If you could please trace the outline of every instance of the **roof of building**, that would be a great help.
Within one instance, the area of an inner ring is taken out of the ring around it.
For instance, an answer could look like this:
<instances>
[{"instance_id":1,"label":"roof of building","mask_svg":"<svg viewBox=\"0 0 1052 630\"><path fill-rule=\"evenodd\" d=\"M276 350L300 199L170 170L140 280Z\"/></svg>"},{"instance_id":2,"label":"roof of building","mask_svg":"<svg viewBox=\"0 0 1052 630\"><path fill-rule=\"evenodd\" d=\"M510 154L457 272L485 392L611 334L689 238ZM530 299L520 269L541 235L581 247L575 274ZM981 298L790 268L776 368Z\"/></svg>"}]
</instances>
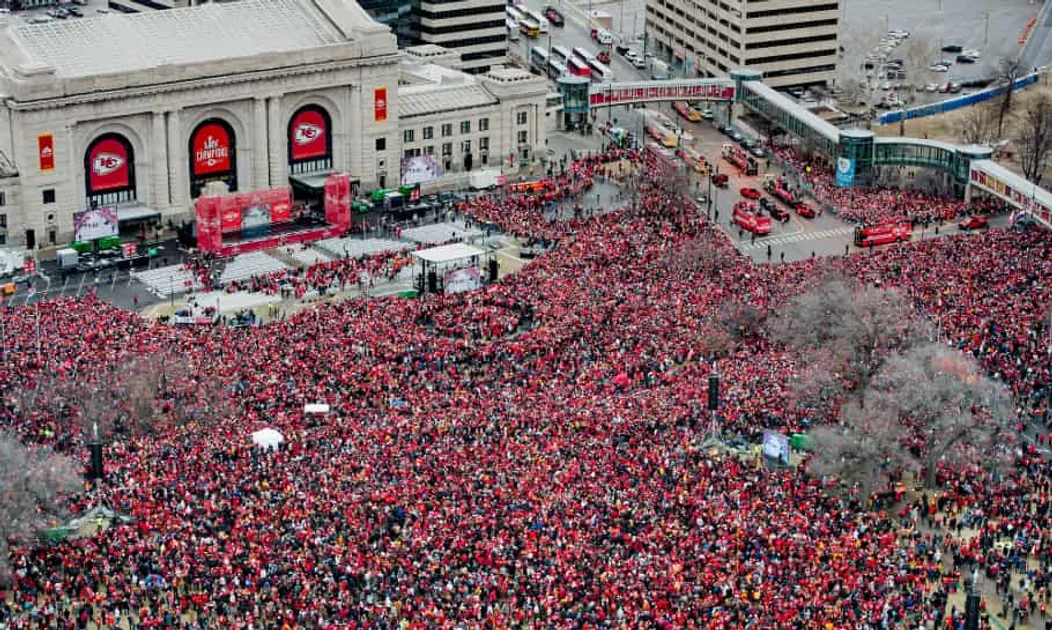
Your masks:
<instances>
[{"instance_id":1,"label":"roof of building","mask_svg":"<svg viewBox=\"0 0 1052 630\"><path fill-rule=\"evenodd\" d=\"M463 243L454 243L422 250L412 253L413 257L423 261L438 264L453 262L485 254L485 250Z\"/></svg>"},{"instance_id":2,"label":"roof of building","mask_svg":"<svg viewBox=\"0 0 1052 630\"><path fill-rule=\"evenodd\" d=\"M344 10L328 0L243 0L229 3L211 3L190 7L125 15L114 14L39 24L20 24L11 26L7 33L25 56L28 67L51 67L59 77L71 78L142 71L169 65L184 65L311 49L349 41L351 31L376 25L362 11Z\"/></svg>"},{"instance_id":3,"label":"roof of building","mask_svg":"<svg viewBox=\"0 0 1052 630\"><path fill-rule=\"evenodd\" d=\"M454 85L416 85L403 87L399 90L398 99L399 116L403 118L455 111L498 104L499 100L482 86L476 83Z\"/></svg>"}]
</instances>

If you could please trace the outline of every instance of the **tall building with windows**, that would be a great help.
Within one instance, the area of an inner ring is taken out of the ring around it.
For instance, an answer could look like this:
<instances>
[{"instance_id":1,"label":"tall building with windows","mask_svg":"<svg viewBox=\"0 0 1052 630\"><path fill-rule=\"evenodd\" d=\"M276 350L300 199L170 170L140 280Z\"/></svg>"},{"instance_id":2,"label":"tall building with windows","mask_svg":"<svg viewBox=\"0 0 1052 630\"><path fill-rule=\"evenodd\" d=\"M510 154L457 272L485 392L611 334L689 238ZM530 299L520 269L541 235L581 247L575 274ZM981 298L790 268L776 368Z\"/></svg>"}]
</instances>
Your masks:
<instances>
[{"instance_id":1,"label":"tall building with windows","mask_svg":"<svg viewBox=\"0 0 1052 630\"><path fill-rule=\"evenodd\" d=\"M689 76L723 76L731 69L745 67L763 71L766 83L774 87L801 86L823 84L833 79L838 61L838 38L841 0L647 0L646 15L647 33L659 56L667 56Z\"/></svg>"},{"instance_id":2,"label":"tall building with windows","mask_svg":"<svg viewBox=\"0 0 1052 630\"><path fill-rule=\"evenodd\" d=\"M412 29L419 43L438 45L460 54L463 70L472 73L483 73L494 67L499 67L507 61L507 37L504 0L415 0L412 15Z\"/></svg>"}]
</instances>

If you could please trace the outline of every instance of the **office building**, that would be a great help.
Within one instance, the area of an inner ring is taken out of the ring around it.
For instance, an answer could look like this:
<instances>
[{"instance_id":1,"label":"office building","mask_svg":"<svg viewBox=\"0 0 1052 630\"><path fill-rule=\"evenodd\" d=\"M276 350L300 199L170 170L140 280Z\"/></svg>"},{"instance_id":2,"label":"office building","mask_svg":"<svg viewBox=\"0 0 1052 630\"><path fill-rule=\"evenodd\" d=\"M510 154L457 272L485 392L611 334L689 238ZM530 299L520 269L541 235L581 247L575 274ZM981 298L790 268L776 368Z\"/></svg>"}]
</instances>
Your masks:
<instances>
[{"instance_id":1,"label":"office building","mask_svg":"<svg viewBox=\"0 0 1052 630\"><path fill-rule=\"evenodd\" d=\"M724 76L730 69L745 67L762 71L768 85L779 87L825 84L833 79L838 61L838 33L840 22L840 0L647 0L646 14L647 34L657 54L668 58L687 76Z\"/></svg>"},{"instance_id":2,"label":"office building","mask_svg":"<svg viewBox=\"0 0 1052 630\"><path fill-rule=\"evenodd\" d=\"M415 3L412 17L414 30L419 43L438 45L461 54L462 70L472 73L483 73L494 67L499 67L507 61L507 36L504 0L461 0L452 2L441 0L420 0Z\"/></svg>"}]
</instances>

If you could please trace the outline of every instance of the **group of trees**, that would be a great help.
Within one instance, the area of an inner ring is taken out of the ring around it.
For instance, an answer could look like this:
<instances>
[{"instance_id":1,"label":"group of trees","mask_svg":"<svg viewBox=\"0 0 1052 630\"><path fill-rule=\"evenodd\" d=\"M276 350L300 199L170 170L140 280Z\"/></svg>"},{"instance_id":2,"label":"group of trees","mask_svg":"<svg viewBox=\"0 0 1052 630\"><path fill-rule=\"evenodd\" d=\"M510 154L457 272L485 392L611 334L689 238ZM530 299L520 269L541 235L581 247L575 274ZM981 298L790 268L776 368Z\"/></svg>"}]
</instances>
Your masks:
<instances>
[{"instance_id":1,"label":"group of trees","mask_svg":"<svg viewBox=\"0 0 1052 630\"><path fill-rule=\"evenodd\" d=\"M963 461L991 465L1010 461L1014 445L1009 392L1005 386L988 378L974 359L934 340L932 326L916 313L905 297L895 290L860 286L842 277L830 275L793 300L770 321L772 336L800 352L806 368L795 385L799 404L812 408L834 409L836 421L812 430L815 452L808 466L812 473L837 476L846 486L865 492L878 489L905 471L921 474L929 485L935 483L938 464Z\"/></svg>"},{"instance_id":2,"label":"group of trees","mask_svg":"<svg viewBox=\"0 0 1052 630\"><path fill-rule=\"evenodd\" d=\"M48 432L57 449L25 446L13 433L0 432L0 584L10 577L8 541L31 538L65 518L65 499L82 487L86 470L84 445L97 440L104 444L195 424L202 425L235 413L232 399L221 380L203 374L182 356L174 353L153 353L134 356L103 372L81 375L77 378L42 372L35 381L4 392L5 402L15 418L26 418L26 424Z\"/></svg>"}]
</instances>

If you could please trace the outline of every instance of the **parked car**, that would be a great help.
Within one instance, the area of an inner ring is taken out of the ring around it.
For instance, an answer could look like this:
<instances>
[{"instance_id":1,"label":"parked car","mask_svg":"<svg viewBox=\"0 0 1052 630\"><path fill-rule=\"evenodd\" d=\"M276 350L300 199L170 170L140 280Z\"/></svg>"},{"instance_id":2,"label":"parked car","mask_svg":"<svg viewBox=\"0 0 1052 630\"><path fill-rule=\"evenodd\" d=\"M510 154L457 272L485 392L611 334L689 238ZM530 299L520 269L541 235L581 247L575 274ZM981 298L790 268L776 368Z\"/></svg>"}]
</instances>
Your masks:
<instances>
[{"instance_id":1,"label":"parked car","mask_svg":"<svg viewBox=\"0 0 1052 630\"><path fill-rule=\"evenodd\" d=\"M772 218L780 222L785 223L790 220L790 214L786 209L770 200L765 198L761 202L765 200L768 201L768 207L766 208Z\"/></svg>"},{"instance_id":2,"label":"parked car","mask_svg":"<svg viewBox=\"0 0 1052 630\"><path fill-rule=\"evenodd\" d=\"M972 64L976 63L979 59L970 55L961 54L956 57L956 63Z\"/></svg>"},{"instance_id":3,"label":"parked car","mask_svg":"<svg viewBox=\"0 0 1052 630\"><path fill-rule=\"evenodd\" d=\"M953 53L959 53L963 52L963 47L960 45L954 44L950 44L942 47L942 52Z\"/></svg>"},{"instance_id":4,"label":"parked car","mask_svg":"<svg viewBox=\"0 0 1052 630\"><path fill-rule=\"evenodd\" d=\"M766 156L766 152L758 145L755 145L749 148L749 152L755 157L762 158Z\"/></svg>"},{"instance_id":5,"label":"parked car","mask_svg":"<svg viewBox=\"0 0 1052 630\"><path fill-rule=\"evenodd\" d=\"M701 109L701 115L704 120L714 120L714 114L711 109Z\"/></svg>"},{"instance_id":6,"label":"parked car","mask_svg":"<svg viewBox=\"0 0 1052 630\"><path fill-rule=\"evenodd\" d=\"M795 209L797 214L802 217L807 218L814 218L816 214L815 210L807 203L800 202L796 204Z\"/></svg>"},{"instance_id":7,"label":"parked car","mask_svg":"<svg viewBox=\"0 0 1052 630\"><path fill-rule=\"evenodd\" d=\"M597 53L596 57L599 62L605 64L610 64L611 60L611 57L608 51L602 50Z\"/></svg>"},{"instance_id":8,"label":"parked car","mask_svg":"<svg viewBox=\"0 0 1052 630\"><path fill-rule=\"evenodd\" d=\"M740 193L742 197L751 200L756 200L760 199L762 195L760 191L754 188L745 187L740 189Z\"/></svg>"},{"instance_id":9,"label":"parked car","mask_svg":"<svg viewBox=\"0 0 1052 630\"><path fill-rule=\"evenodd\" d=\"M549 6L544 9L544 15L552 26L561 27L565 26L565 18L556 8Z\"/></svg>"},{"instance_id":10,"label":"parked car","mask_svg":"<svg viewBox=\"0 0 1052 630\"><path fill-rule=\"evenodd\" d=\"M719 188L727 188L729 183L729 178L727 174L721 173L714 173L709 177L712 183Z\"/></svg>"},{"instance_id":11,"label":"parked car","mask_svg":"<svg viewBox=\"0 0 1052 630\"><path fill-rule=\"evenodd\" d=\"M983 216L971 216L959 223L958 227L962 230L968 231L969 230L981 229L989 227L989 222L987 217Z\"/></svg>"},{"instance_id":12,"label":"parked car","mask_svg":"<svg viewBox=\"0 0 1052 630\"><path fill-rule=\"evenodd\" d=\"M628 46L624 44L617 44L614 48L618 55L627 57L628 52L632 52Z\"/></svg>"}]
</instances>

